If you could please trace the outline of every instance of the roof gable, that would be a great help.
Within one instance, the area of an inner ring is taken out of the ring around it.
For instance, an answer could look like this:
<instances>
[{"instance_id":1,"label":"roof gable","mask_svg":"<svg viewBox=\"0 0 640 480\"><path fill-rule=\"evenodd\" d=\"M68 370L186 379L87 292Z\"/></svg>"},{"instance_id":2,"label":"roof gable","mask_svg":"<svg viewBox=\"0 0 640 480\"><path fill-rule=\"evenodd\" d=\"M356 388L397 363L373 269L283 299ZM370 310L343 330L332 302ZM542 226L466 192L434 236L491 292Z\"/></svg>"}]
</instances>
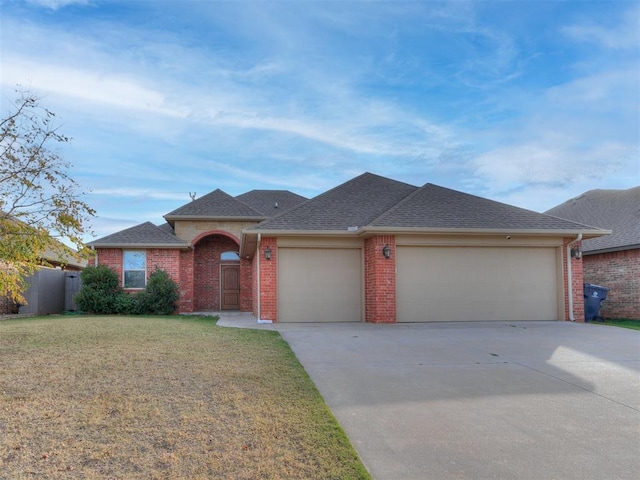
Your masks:
<instances>
[{"instance_id":1,"label":"roof gable","mask_svg":"<svg viewBox=\"0 0 640 480\"><path fill-rule=\"evenodd\" d=\"M360 227L367 224L417 189L417 187L373 174L367 172L297 206L288 211L258 225L256 230L329 231L346 231L351 227Z\"/></svg>"},{"instance_id":2,"label":"roof gable","mask_svg":"<svg viewBox=\"0 0 640 480\"><path fill-rule=\"evenodd\" d=\"M186 248L188 245L177 237L165 227L159 227L150 222L146 222L96 240L89 243L89 246L106 248L107 247L133 247L138 246L141 248L149 247L168 248Z\"/></svg>"},{"instance_id":3,"label":"roof gable","mask_svg":"<svg viewBox=\"0 0 640 480\"><path fill-rule=\"evenodd\" d=\"M224 217L233 218L265 219L264 215L245 203L231 196L220 189L215 190L180 207L165 215L165 219L176 219L177 217L200 218L220 218Z\"/></svg>"},{"instance_id":4,"label":"roof gable","mask_svg":"<svg viewBox=\"0 0 640 480\"><path fill-rule=\"evenodd\" d=\"M427 183L397 205L372 222L372 226L384 227L413 228L489 229L538 230L563 230L590 229L590 227L495 201Z\"/></svg>"},{"instance_id":5,"label":"roof gable","mask_svg":"<svg viewBox=\"0 0 640 480\"><path fill-rule=\"evenodd\" d=\"M603 250L614 250L632 248L640 248L640 186L624 190L608 190L602 189L590 190L555 207L545 212L547 214L583 223L612 231L610 235L583 241L582 248L584 252L593 252Z\"/></svg>"},{"instance_id":6,"label":"roof gable","mask_svg":"<svg viewBox=\"0 0 640 480\"><path fill-rule=\"evenodd\" d=\"M288 210L308 200L307 198L296 194L287 190L252 190L243 194L234 197L243 202L262 214L266 217L271 217Z\"/></svg>"}]
</instances>

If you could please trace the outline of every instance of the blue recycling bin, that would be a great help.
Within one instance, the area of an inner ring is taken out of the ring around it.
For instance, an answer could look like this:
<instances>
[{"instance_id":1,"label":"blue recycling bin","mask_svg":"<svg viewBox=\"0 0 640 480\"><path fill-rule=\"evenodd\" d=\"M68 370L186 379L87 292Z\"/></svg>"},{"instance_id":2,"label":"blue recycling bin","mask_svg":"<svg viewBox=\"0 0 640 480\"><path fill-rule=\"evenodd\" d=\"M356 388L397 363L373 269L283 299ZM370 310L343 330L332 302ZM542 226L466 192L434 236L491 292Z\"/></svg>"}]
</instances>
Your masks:
<instances>
[{"instance_id":1,"label":"blue recycling bin","mask_svg":"<svg viewBox=\"0 0 640 480\"><path fill-rule=\"evenodd\" d=\"M599 312L603 301L607 298L608 288L593 284L585 283L583 284L584 290L584 301L585 321L590 321L594 319L599 319Z\"/></svg>"}]
</instances>

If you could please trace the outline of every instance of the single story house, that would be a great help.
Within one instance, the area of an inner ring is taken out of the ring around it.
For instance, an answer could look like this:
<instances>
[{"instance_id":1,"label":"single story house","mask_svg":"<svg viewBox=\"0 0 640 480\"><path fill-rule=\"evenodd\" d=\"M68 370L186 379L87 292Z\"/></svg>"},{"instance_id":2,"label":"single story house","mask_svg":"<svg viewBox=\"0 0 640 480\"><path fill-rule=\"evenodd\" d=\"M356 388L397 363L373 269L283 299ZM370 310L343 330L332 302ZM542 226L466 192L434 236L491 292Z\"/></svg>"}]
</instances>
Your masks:
<instances>
[{"instance_id":1,"label":"single story house","mask_svg":"<svg viewBox=\"0 0 640 480\"><path fill-rule=\"evenodd\" d=\"M610 235L586 240L582 243L584 282L609 287L607 299L602 305L599 315L609 318L619 318L640 319L640 186L623 190L600 189L588 191L545 212L547 214L585 224L592 225L612 231Z\"/></svg>"},{"instance_id":2,"label":"single story house","mask_svg":"<svg viewBox=\"0 0 640 480\"><path fill-rule=\"evenodd\" d=\"M310 200L286 191L256 190L234 197L218 189L165 215L166 222L160 226L147 222L89 243L96 252L96 263L107 265L119 274L123 287L132 291L145 287L146 278L156 266L167 271L178 284L180 291L179 312L192 312L234 309L253 313L260 322L333 322L362 321L378 323L492 320L583 320L582 262L578 254L581 241L609 233L605 230L541 214L427 183L422 188L366 172Z\"/></svg>"}]
</instances>

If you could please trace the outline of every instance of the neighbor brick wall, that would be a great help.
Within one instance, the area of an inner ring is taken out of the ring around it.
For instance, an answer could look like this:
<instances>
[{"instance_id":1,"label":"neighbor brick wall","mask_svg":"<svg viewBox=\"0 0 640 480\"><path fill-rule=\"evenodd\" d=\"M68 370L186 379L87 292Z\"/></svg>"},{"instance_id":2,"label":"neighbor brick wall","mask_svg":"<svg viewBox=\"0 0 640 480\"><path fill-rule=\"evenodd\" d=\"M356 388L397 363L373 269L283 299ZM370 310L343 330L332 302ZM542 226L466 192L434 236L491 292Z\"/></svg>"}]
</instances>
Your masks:
<instances>
[{"instance_id":1,"label":"neighbor brick wall","mask_svg":"<svg viewBox=\"0 0 640 480\"><path fill-rule=\"evenodd\" d=\"M567 255L567 245L576 239L573 238L563 238L562 257L563 281L565 319L570 321L569 302L568 292L570 287L573 293L573 311L575 322L584 322L583 271L583 264L582 259L571 259L572 279L572 285L568 286ZM578 242L571 247L581 246L581 242Z\"/></svg>"},{"instance_id":2,"label":"neighbor brick wall","mask_svg":"<svg viewBox=\"0 0 640 480\"><path fill-rule=\"evenodd\" d=\"M366 239L364 244L365 270L365 321L372 323L396 323L396 253L395 236L380 235ZM391 250L391 256L388 260L383 256L382 249L387 244Z\"/></svg>"},{"instance_id":3,"label":"neighbor brick wall","mask_svg":"<svg viewBox=\"0 0 640 480\"><path fill-rule=\"evenodd\" d=\"M640 319L640 249L612 252L583 256L584 272L584 281L609 288L607 298L601 305L600 315L606 318L617 318Z\"/></svg>"},{"instance_id":4,"label":"neighbor brick wall","mask_svg":"<svg viewBox=\"0 0 640 480\"><path fill-rule=\"evenodd\" d=\"M278 258L277 243L277 239L273 237L263 237L256 255L260 264L260 320L271 320L276 322L278 313L277 304L278 299L277 294L277 264ZM267 261L264 257L264 251L268 246L271 251L271 259Z\"/></svg>"}]
</instances>

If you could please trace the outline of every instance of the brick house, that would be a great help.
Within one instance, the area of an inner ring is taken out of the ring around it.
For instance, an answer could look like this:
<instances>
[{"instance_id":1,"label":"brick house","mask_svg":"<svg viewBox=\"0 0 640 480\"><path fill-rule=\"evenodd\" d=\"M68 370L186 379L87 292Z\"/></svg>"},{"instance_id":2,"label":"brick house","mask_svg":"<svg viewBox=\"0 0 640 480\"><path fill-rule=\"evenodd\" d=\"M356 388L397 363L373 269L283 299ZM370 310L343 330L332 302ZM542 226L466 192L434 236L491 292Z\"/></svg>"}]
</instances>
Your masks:
<instances>
[{"instance_id":1,"label":"brick house","mask_svg":"<svg viewBox=\"0 0 640 480\"><path fill-rule=\"evenodd\" d=\"M600 311L601 316L608 318L619 318L640 319L640 186L624 190L591 190L545 212L550 215L610 230L611 235L586 240L582 243L584 282L604 286L610 289Z\"/></svg>"},{"instance_id":2,"label":"brick house","mask_svg":"<svg viewBox=\"0 0 640 480\"><path fill-rule=\"evenodd\" d=\"M146 279L156 266L168 271L180 288L179 312L234 310L252 312L259 321L288 322L364 321L377 323L490 320L579 320L583 319L582 260L571 255L583 240L605 235L607 231L488 200L431 184L418 187L367 172L310 200L286 191L256 190L233 197L218 189L167 214L161 227L147 222L89 243L96 251L96 262L110 266L119 275L124 288L133 290L144 287Z\"/></svg>"}]
</instances>

